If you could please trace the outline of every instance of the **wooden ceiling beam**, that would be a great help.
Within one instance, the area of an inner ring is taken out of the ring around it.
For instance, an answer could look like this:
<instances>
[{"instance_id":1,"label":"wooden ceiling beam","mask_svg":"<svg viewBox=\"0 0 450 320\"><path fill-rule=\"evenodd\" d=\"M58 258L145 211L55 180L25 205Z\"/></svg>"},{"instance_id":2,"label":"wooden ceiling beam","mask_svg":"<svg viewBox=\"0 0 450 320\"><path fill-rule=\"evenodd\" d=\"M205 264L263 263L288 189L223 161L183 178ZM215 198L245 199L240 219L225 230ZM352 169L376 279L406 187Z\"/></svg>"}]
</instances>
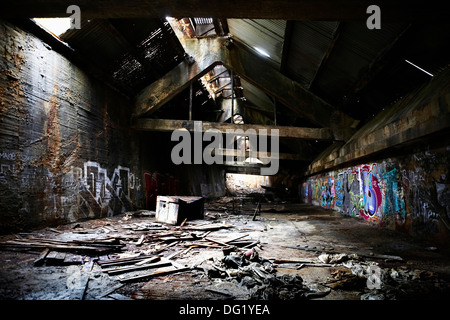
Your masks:
<instances>
[{"instance_id":1,"label":"wooden ceiling beam","mask_svg":"<svg viewBox=\"0 0 450 320\"><path fill-rule=\"evenodd\" d=\"M148 131L172 132L178 129L185 129L192 132L196 129L195 125L199 124L202 132L209 130L217 130L224 134L229 130L235 131L240 129L245 132L249 129L255 130L258 135L264 134L259 130L267 130L266 135L270 136L276 134L274 130L278 130L278 134L279 138L287 138L313 140L334 140L333 136L330 130L326 128L307 128L301 127L279 126L266 125L244 124L221 123L187 120L157 119L146 118L136 119L134 126L135 130Z\"/></svg>"},{"instance_id":2,"label":"wooden ceiling beam","mask_svg":"<svg viewBox=\"0 0 450 320\"><path fill-rule=\"evenodd\" d=\"M95 0L77 0L75 4L80 6L82 18L162 18L167 16L178 17L249 18L295 20L311 21L316 20L366 20L368 16L366 10L369 5L376 4L381 7L383 21L418 21L422 22L448 18L445 1L429 0L399 0L395 1L371 0L252 0L233 1L232 5L220 0L212 0L199 2L198 0L154 0L150 1L136 0L111 0L107 1ZM67 7L74 4L74 0L18 0L14 1L2 1L0 8L0 17L19 18L48 17L60 17L69 16L66 12Z\"/></svg>"}]
</instances>

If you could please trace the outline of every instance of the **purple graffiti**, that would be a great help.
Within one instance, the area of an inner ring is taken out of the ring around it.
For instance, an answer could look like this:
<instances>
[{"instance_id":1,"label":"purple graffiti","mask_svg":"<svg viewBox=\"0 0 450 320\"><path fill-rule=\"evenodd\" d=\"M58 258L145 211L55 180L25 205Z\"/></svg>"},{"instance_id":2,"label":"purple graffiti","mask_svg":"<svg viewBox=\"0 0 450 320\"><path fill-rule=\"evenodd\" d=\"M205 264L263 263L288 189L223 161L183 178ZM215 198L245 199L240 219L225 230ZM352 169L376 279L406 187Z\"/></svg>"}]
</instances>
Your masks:
<instances>
[{"instance_id":1,"label":"purple graffiti","mask_svg":"<svg viewBox=\"0 0 450 320\"><path fill-rule=\"evenodd\" d=\"M370 170L369 166L363 166L361 170L361 177L363 190L364 210L369 216L373 216L377 211L382 201L382 195L378 184L378 180L374 174Z\"/></svg>"}]
</instances>

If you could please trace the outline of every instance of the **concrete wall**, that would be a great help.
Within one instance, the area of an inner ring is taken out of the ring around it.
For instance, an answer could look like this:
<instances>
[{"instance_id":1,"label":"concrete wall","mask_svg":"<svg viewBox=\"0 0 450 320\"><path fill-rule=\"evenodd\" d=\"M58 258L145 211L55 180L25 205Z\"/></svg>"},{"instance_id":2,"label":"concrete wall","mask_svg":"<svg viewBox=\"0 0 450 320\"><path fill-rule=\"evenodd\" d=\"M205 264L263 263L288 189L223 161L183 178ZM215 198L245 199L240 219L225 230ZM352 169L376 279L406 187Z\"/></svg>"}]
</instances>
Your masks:
<instances>
[{"instance_id":1,"label":"concrete wall","mask_svg":"<svg viewBox=\"0 0 450 320\"><path fill-rule=\"evenodd\" d=\"M244 174L239 174L227 173L225 176L225 183L229 194L235 196L247 196L255 194L264 194L265 190L261 186L271 186L269 176L252 175Z\"/></svg>"},{"instance_id":2,"label":"concrete wall","mask_svg":"<svg viewBox=\"0 0 450 320\"><path fill-rule=\"evenodd\" d=\"M131 209L142 202L143 193L142 172L139 166L137 152L139 145L130 129L130 101L88 75L39 39L0 19L0 232L8 232L29 227L75 221L81 219L112 215Z\"/></svg>"}]
</instances>

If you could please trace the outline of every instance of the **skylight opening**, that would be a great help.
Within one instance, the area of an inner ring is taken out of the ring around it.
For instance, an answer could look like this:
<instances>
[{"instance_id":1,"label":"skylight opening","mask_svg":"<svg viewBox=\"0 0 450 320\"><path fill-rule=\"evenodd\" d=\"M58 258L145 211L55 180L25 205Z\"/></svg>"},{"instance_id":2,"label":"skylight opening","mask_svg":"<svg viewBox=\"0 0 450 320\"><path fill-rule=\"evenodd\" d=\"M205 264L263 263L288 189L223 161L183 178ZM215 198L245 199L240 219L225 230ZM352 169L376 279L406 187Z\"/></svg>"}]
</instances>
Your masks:
<instances>
[{"instance_id":1,"label":"skylight opening","mask_svg":"<svg viewBox=\"0 0 450 320\"><path fill-rule=\"evenodd\" d=\"M260 54L266 57L270 58L270 56L268 52L263 49L262 49L258 47L254 47L255 50Z\"/></svg>"},{"instance_id":2,"label":"skylight opening","mask_svg":"<svg viewBox=\"0 0 450 320\"><path fill-rule=\"evenodd\" d=\"M404 61L415 67L425 73L432 77L434 77L434 75L420 67L413 63L405 59Z\"/></svg>"},{"instance_id":3,"label":"skylight opening","mask_svg":"<svg viewBox=\"0 0 450 320\"><path fill-rule=\"evenodd\" d=\"M71 26L71 19L72 18L69 17L65 18L34 18L33 20L40 26L50 33L57 37L58 37L67 31Z\"/></svg>"}]
</instances>

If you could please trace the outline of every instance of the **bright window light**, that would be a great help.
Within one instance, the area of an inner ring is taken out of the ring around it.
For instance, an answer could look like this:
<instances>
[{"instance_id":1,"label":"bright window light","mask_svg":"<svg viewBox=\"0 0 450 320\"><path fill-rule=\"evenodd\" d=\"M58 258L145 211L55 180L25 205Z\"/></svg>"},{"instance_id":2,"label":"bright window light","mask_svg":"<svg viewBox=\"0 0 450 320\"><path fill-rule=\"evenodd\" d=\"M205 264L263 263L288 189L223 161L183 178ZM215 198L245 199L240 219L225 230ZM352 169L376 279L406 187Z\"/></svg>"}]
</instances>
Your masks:
<instances>
[{"instance_id":1,"label":"bright window light","mask_svg":"<svg viewBox=\"0 0 450 320\"><path fill-rule=\"evenodd\" d=\"M409 61L405 59L404 61L415 67L425 73L431 76L432 78L434 75L420 67Z\"/></svg>"},{"instance_id":2,"label":"bright window light","mask_svg":"<svg viewBox=\"0 0 450 320\"><path fill-rule=\"evenodd\" d=\"M266 57L270 58L270 56L266 50L265 52L265 50L258 47L254 47L255 50L262 55Z\"/></svg>"},{"instance_id":3,"label":"bright window light","mask_svg":"<svg viewBox=\"0 0 450 320\"><path fill-rule=\"evenodd\" d=\"M66 17L68 18L35 18L33 19L36 23L49 32L58 37L68 30L71 27L70 22L70 17Z\"/></svg>"}]
</instances>

